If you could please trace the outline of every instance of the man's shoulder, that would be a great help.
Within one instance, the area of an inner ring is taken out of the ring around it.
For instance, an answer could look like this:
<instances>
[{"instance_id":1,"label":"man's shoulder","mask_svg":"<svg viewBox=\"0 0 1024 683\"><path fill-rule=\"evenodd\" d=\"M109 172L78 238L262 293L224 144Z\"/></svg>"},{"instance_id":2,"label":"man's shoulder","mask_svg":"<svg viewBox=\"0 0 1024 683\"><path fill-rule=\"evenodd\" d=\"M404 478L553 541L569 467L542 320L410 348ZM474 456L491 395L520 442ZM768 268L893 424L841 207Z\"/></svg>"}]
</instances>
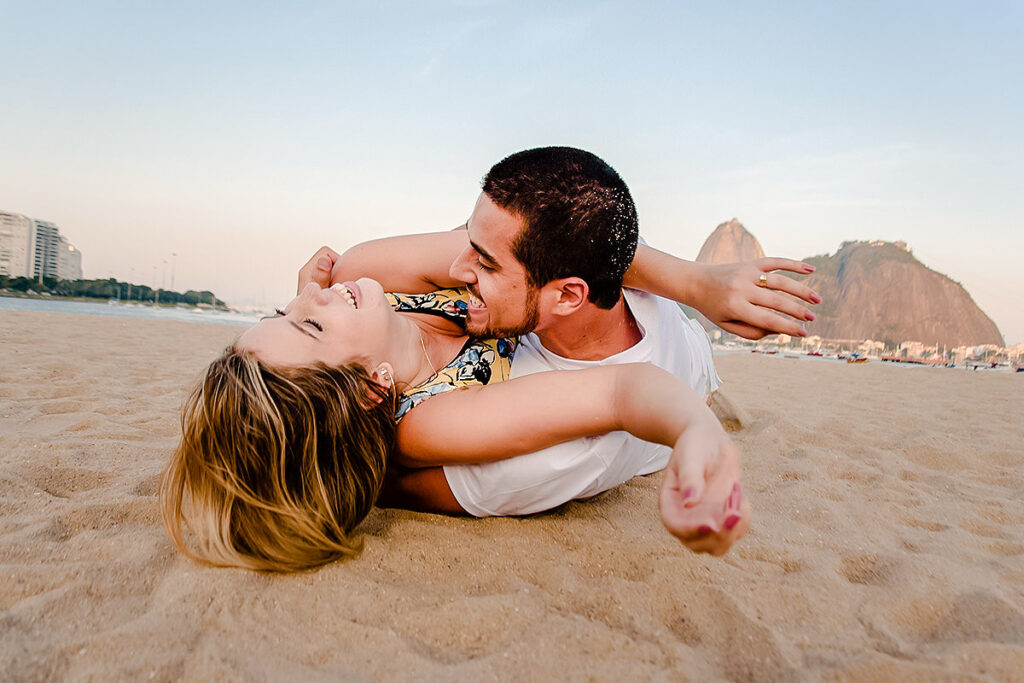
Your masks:
<instances>
[{"instance_id":1,"label":"man's shoulder","mask_svg":"<svg viewBox=\"0 0 1024 683\"><path fill-rule=\"evenodd\" d=\"M670 322L681 321L683 313L675 302L641 290L623 288L623 295L635 318L640 322L649 319L655 319Z\"/></svg>"}]
</instances>

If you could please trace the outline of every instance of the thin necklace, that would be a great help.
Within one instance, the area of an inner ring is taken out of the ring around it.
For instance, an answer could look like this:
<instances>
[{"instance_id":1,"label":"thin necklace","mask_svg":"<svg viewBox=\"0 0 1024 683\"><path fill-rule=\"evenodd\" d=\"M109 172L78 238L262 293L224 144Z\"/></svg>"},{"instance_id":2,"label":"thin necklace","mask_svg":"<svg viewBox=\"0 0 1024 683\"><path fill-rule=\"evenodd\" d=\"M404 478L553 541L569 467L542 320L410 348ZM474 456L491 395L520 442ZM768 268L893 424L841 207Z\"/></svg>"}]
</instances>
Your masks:
<instances>
[{"instance_id":1,"label":"thin necklace","mask_svg":"<svg viewBox=\"0 0 1024 683\"><path fill-rule=\"evenodd\" d=\"M427 362L432 372L432 376L437 374L437 371L431 361L428 353L426 347L423 336L422 331L417 324L417 328L420 344Z\"/></svg>"}]
</instances>

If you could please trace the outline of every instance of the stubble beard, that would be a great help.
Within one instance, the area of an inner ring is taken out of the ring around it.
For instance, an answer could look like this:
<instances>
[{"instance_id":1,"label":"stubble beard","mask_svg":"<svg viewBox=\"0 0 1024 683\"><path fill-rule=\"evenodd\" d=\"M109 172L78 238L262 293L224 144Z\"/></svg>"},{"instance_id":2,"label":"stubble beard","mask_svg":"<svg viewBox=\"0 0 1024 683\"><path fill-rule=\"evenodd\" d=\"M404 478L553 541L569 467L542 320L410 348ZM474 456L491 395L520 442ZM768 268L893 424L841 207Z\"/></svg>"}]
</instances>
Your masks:
<instances>
[{"instance_id":1,"label":"stubble beard","mask_svg":"<svg viewBox=\"0 0 1024 683\"><path fill-rule=\"evenodd\" d=\"M474 326L471 321L467 320L467 332L473 337L485 339L518 337L532 332L537 326L539 322L538 290L530 286L527 290L524 316L517 325L500 327L488 325Z\"/></svg>"}]
</instances>

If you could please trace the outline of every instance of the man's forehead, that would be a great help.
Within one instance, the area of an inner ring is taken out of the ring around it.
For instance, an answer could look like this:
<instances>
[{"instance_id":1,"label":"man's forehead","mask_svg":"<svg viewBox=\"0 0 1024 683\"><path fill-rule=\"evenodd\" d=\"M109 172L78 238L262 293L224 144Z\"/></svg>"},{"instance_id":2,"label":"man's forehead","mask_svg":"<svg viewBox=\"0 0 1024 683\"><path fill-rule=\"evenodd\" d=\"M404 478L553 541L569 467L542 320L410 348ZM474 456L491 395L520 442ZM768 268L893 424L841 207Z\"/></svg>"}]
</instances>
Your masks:
<instances>
[{"instance_id":1,"label":"man's forehead","mask_svg":"<svg viewBox=\"0 0 1024 683\"><path fill-rule=\"evenodd\" d=\"M473 213L467 221L467 230L470 241L474 248L483 255L496 260L502 257L508 257L511 253L513 241L523 229L523 222L521 218L493 203L485 194L481 194Z\"/></svg>"}]
</instances>

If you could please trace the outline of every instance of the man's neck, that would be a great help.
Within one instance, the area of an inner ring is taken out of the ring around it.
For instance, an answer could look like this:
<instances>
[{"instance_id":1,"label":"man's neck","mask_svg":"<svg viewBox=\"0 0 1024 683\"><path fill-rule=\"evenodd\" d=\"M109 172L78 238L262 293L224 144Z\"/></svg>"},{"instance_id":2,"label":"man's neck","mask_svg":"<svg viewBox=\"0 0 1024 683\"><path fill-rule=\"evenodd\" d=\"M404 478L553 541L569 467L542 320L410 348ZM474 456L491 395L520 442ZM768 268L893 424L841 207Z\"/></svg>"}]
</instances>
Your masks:
<instances>
[{"instance_id":1,"label":"man's neck","mask_svg":"<svg viewBox=\"0 0 1024 683\"><path fill-rule=\"evenodd\" d=\"M581 310L536 333L543 346L550 351L563 357L578 360L602 360L632 347L642 339L642 333L623 296L612 309L602 309L590 303Z\"/></svg>"}]
</instances>

